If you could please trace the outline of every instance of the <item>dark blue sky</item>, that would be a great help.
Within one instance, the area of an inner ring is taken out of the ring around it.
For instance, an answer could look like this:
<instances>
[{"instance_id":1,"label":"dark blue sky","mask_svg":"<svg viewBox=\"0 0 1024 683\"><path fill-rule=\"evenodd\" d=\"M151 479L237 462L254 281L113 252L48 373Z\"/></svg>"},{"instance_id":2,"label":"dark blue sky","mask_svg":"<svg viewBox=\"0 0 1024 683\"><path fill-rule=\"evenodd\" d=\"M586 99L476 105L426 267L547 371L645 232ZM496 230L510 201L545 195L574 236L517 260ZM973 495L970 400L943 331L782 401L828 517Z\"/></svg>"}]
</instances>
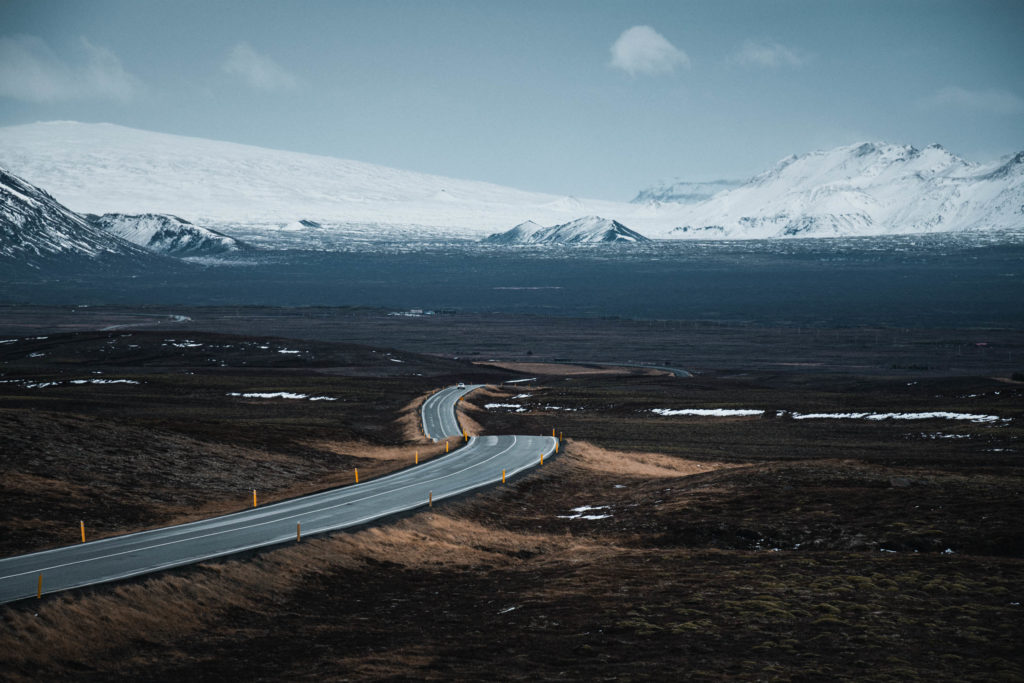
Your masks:
<instances>
[{"instance_id":1,"label":"dark blue sky","mask_svg":"<svg viewBox=\"0 0 1024 683\"><path fill-rule=\"evenodd\" d=\"M923 145L936 142L971 160L984 161L1024 149L1024 2L858 1L854 2L613 2L594 0L555 2L337 2L0 0L0 126L54 119L104 121L153 130L322 154L554 193L625 200L659 178L746 178L787 155L869 139Z\"/></svg>"}]
</instances>

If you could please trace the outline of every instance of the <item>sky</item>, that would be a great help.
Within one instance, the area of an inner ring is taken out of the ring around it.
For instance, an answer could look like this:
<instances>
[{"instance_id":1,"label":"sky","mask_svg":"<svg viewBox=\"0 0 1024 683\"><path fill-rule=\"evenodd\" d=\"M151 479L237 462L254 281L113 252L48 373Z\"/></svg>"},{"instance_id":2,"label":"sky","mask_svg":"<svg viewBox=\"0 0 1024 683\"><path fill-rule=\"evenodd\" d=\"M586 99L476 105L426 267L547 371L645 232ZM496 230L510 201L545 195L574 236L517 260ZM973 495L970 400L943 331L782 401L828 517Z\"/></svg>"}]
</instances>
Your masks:
<instances>
[{"instance_id":1,"label":"sky","mask_svg":"<svg viewBox=\"0 0 1024 683\"><path fill-rule=\"evenodd\" d=\"M749 1L472 0L388 1L129 0L0 0L0 126L54 120L114 123L144 129L338 157L576 197L625 200L659 180L743 179L766 169L785 156L869 140L924 146L936 142L971 161L990 161L1024 149L1024 2L870 0Z\"/></svg>"}]
</instances>

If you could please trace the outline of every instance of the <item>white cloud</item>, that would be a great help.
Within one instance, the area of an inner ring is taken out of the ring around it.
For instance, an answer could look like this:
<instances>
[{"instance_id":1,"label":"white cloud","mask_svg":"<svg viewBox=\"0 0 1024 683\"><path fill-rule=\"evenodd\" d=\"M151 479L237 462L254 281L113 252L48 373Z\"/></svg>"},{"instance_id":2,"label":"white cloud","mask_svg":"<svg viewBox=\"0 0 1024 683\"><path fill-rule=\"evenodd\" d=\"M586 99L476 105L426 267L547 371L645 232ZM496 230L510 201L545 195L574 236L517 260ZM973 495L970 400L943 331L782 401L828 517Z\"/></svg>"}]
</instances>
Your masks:
<instances>
[{"instance_id":1,"label":"white cloud","mask_svg":"<svg viewBox=\"0 0 1024 683\"><path fill-rule=\"evenodd\" d=\"M240 42L232 48L222 66L224 72L241 78L251 87L268 91L293 89L299 83L294 76L272 59L255 51L248 43Z\"/></svg>"},{"instance_id":2,"label":"white cloud","mask_svg":"<svg viewBox=\"0 0 1024 683\"><path fill-rule=\"evenodd\" d=\"M971 90L956 86L947 86L939 90L933 95L925 100L925 105L950 106L999 114L1011 114L1024 113L1024 99L1009 91L997 89L977 90Z\"/></svg>"},{"instance_id":3,"label":"white cloud","mask_svg":"<svg viewBox=\"0 0 1024 683\"><path fill-rule=\"evenodd\" d=\"M65 100L96 98L126 101L138 91L140 86L138 80L126 71L115 54L107 48L91 44L84 36L80 40L81 61L72 64L64 61L43 41L37 37L26 35L0 36L0 96L32 102L49 102Z\"/></svg>"},{"instance_id":4,"label":"white cloud","mask_svg":"<svg viewBox=\"0 0 1024 683\"><path fill-rule=\"evenodd\" d=\"M665 73L672 72L676 66L689 67L690 61L686 53L675 47L663 36L648 26L635 26L623 32L611 47L612 58L611 65L632 75Z\"/></svg>"},{"instance_id":5,"label":"white cloud","mask_svg":"<svg viewBox=\"0 0 1024 683\"><path fill-rule=\"evenodd\" d=\"M805 64L806 58L794 49L775 42L756 42L747 40L739 51L732 56L731 61L746 66L776 68L785 66L796 67Z\"/></svg>"}]
</instances>

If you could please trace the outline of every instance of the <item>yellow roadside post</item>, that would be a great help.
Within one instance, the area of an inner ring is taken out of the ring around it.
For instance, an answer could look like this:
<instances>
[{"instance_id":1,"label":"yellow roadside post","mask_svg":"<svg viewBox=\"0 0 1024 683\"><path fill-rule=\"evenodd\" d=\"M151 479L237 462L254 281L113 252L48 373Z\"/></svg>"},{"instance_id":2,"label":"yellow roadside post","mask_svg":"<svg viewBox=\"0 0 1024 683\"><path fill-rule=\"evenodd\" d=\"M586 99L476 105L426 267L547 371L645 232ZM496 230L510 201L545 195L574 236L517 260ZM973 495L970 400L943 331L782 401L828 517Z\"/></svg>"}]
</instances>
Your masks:
<instances>
[{"instance_id":1,"label":"yellow roadside post","mask_svg":"<svg viewBox=\"0 0 1024 683\"><path fill-rule=\"evenodd\" d=\"M449 453L449 443L447 439L446 438L445 445L445 452L446 454Z\"/></svg>"},{"instance_id":2,"label":"yellow roadside post","mask_svg":"<svg viewBox=\"0 0 1024 683\"><path fill-rule=\"evenodd\" d=\"M356 468L354 469L355 477L355 483L358 484L359 482L358 468Z\"/></svg>"},{"instance_id":3,"label":"yellow roadside post","mask_svg":"<svg viewBox=\"0 0 1024 683\"><path fill-rule=\"evenodd\" d=\"M544 455L542 452L540 455L540 465L543 465L544 461Z\"/></svg>"},{"instance_id":4,"label":"yellow roadside post","mask_svg":"<svg viewBox=\"0 0 1024 683\"><path fill-rule=\"evenodd\" d=\"M253 508L257 507L258 503L257 498L257 494L256 489L253 489Z\"/></svg>"},{"instance_id":5,"label":"yellow roadside post","mask_svg":"<svg viewBox=\"0 0 1024 683\"><path fill-rule=\"evenodd\" d=\"M556 435L555 429L553 426L552 431L552 437L555 437Z\"/></svg>"},{"instance_id":6,"label":"yellow roadside post","mask_svg":"<svg viewBox=\"0 0 1024 683\"><path fill-rule=\"evenodd\" d=\"M502 471L502 482L504 485L506 478L506 471L504 468Z\"/></svg>"},{"instance_id":7,"label":"yellow roadside post","mask_svg":"<svg viewBox=\"0 0 1024 683\"><path fill-rule=\"evenodd\" d=\"M84 521L83 519L80 523L81 542L86 542Z\"/></svg>"},{"instance_id":8,"label":"yellow roadside post","mask_svg":"<svg viewBox=\"0 0 1024 683\"><path fill-rule=\"evenodd\" d=\"M297 542L301 542L301 523L297 523Z\"/></svg>"},{"instance_id":9,"label":"yellow roadside post","mask_svg":"<svg viewBox=\"0 0 1024 683\"><path fill-rule=\"evenodd\" d=\"M41 599L42 585L42 578L43 576L41 572L38 576L37 593L37 599Z\"/></svg>"},{"instance_id":10,"label":"yellow roadside post","mask_svg":"<svg viewBox=\"0 0 1024 683\"><path fill-rule=\"evenodd\" d=\"M429 494L428 500L428 504L432 509L432 490Z\"/></svg>"},{"instance_id":11,"label":"yellow roadside post","mask_svg":"<svg viewBox=\"0 0 1024 683\"><path fill-rule=\"evenodd\" d=\"M414 464L418 464L418 451L416 451L414 459Z\"/></svg>"}]
</instances>

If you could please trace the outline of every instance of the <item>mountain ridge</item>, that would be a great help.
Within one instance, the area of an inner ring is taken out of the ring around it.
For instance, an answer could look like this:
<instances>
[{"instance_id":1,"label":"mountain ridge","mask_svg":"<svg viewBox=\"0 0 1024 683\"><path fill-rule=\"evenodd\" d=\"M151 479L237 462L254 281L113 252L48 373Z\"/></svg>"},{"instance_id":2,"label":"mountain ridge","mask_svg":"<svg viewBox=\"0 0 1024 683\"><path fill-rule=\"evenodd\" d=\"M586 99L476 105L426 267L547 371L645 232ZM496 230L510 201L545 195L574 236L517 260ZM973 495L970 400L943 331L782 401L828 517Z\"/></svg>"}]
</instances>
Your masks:
<instances>
[{"instance_id":1,"label":"mountain ridge","mask_svg":"<svg viewBox=\"0 0 1024 683\"><path fill-rule=\"evenodd\" d=\"M789 156L739 187L683 209L680 223L666 237L759 238L799 236L849 236L879 234L901 234L1024 227L1024 153L1015 154L1009 160L983 164L968 162L935 143L920 150L912 146L877 142L864 142L842 147Z\"/></svg>"},{"instance_id":2,"label":"mountain ridge","mask_svg":"<svg viewBox=\"0 0 1024 683\"><path fill-rule=\"evenodd\" d=\"M92 225L88 220L65 207L46 191L0 167L0 257L11 263L18 262L36 268L40 260L68 257L122 256L145 260L159 258L141 247Z\"/></svg>"}]
</instances>

